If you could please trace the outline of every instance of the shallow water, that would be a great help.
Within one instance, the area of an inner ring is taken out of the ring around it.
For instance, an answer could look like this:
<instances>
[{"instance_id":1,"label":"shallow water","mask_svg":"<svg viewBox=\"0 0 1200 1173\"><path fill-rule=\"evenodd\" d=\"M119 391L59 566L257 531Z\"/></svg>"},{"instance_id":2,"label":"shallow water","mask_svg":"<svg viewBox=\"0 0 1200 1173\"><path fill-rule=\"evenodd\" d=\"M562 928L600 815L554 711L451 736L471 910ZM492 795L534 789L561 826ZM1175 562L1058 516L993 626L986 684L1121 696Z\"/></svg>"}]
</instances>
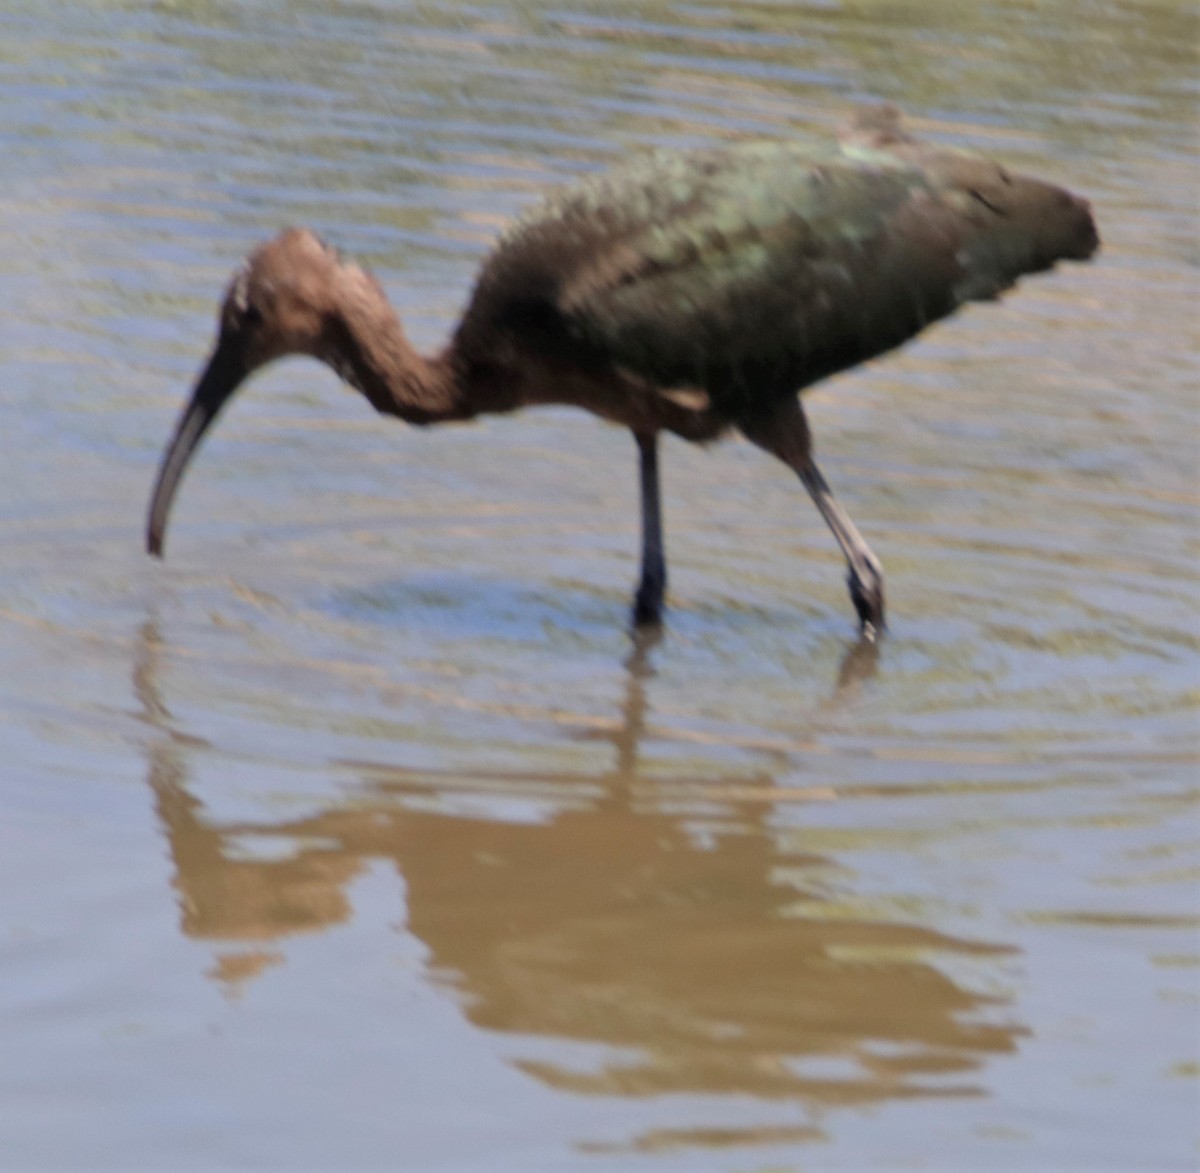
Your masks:
<instances>
[{"instance_id":1,"label":"shallow water","mask_svg":"<svg viewBox=\"0 0 1200 1173\"><path fill-rule=\"evenodd\" d=\"M0 729L0 1166L18 1168L714 1169L1195 1167L1200 1010L1196 843L1197 545L1195 12L1183 4L622 4L0 3ZM671 609L663 640L632 645L625 624L638 543L633 446L623 432L563 409L421 434L379 419L315 363L283 364L257 379L222 420L181 490L164 565L141 552L143 512L160 450L211 338L215 300L237 260L282 223L306 223L373 266L422 345L445 336L494 233L541 190L647 144L701 144L743 134L826 133L864 97L896 100L930 138L982 147L1093 199L1105 246L1094 265L1065 267L806 397L826 474L887 567L892 629L877 655L857 647L837 549L792 477L744 443L664 447Z\"/></svg>"}]
</instances>

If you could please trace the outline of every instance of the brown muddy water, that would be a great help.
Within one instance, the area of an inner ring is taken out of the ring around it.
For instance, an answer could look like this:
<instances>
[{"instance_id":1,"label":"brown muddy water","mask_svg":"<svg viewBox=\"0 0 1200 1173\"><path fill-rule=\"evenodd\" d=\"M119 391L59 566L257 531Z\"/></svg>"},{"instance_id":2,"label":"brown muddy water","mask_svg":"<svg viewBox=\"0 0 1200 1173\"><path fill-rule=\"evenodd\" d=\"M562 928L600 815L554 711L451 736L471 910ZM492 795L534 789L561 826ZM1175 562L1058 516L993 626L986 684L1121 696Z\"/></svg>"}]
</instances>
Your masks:
<instances>
[{"instance_id":1,"label":"brown muddy water","mask_svg":"<svg viewBox=\"0 0 1200 1173\"><path fill-rule=\"evenodd\" d=\"M1167 1169L1196 1167L1200 956L1197 933L1197 299L1196 10L1181 3L632 3L0 2L0 1167L7 1169L374 1169L453 1170ZM541 190L643 146L829 131L855 100L895 100L932 139L981 147L1092 198L1106 246L1096 262L1030 281L1001 305L974 307L902 352L813 391L808 400L825 472L888 569L892 628L876 660L858 653L839 555L795 479L745 443L664 450L672 610L661 642L634 647L624 625L637 548L634 447L625 433L562 409L423 434L380 419L315 363L281 364L245 390L201 452L179 499L164 565L142 553L143 512L160 451L211 338L215 300L238 259L283 223L306 223L376 269L421 345L444 336L497 229Z\"/></svg>"}]
</instances>

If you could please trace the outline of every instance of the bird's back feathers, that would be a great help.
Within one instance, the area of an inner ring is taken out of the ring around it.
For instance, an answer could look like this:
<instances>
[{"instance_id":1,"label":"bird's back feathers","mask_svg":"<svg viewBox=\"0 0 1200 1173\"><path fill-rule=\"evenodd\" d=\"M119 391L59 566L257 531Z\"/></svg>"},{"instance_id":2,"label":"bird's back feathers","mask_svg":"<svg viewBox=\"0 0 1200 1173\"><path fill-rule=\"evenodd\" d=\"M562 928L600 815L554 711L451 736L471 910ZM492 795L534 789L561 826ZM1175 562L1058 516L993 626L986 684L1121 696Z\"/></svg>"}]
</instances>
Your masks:
<instances>
[{"instance_id":1,"label":"bird's back feathers","mask_svg":"<svg viewBox=\"0 0 1200 1173\"><path fill-rule=\"evenodd\" d=\"M456 341L466 351L497 331L519 332L531 321L544 330L548 321L580 347L662 388L702 387L721 411L734 421L818 380L895 347L968 300L995 297L1023 274L1047 268L1060 259L1086 259L1098 241L1086 202L1041 181L1010 174L984 157L928 147L903 133L895 113L886 107L858 117L835 143L751 142L699 151L652 153L554 194L507 233L484 268Z\"/></svg>"}]
</instances>

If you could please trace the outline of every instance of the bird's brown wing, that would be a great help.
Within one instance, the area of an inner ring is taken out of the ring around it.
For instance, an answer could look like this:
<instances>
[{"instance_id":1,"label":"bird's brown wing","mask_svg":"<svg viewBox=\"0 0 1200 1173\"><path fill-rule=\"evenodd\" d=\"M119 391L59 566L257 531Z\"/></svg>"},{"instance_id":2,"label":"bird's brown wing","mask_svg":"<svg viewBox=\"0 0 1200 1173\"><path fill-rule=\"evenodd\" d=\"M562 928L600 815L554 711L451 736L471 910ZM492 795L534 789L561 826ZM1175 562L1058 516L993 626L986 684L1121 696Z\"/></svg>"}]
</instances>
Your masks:
<instances>
[{"instance_id":1,"label":"bird's brown wing","mask_svg":"<svg viewBox=\"0 0 1200 1173\"><path fill-rule=\"evenodd\" d=\"M985 159L928 149L902 135L887 138L859 133L838 146L814 149L783 143L754 143L701 152L651 155L564 191L514 228L482 275L476 301L490 293L493 314L506 297L511 306L545 305L592 352L662 387L700 386L733 418L901 343L966 300L993 297L1023 273L1045 268L1061 257L1089 255L1096 241L1086 205L1055 187L1010 175Z\"/></svg>"}]
</instances>

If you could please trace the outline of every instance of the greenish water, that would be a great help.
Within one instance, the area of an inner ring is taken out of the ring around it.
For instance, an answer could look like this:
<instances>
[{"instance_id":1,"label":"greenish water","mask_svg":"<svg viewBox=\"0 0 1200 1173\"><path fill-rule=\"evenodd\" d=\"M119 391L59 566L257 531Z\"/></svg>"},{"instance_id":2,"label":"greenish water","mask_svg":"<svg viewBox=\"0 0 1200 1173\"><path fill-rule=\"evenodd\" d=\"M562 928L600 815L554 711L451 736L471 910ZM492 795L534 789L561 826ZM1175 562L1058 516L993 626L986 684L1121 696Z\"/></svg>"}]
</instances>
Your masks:
<instances>
[{"instance_id":1,"label":"greenish water","mask_svg":"<svg viewBox=\"0 0 1200 1173\"><path fill-rule=\"evenodd\" d=\"M1196 1167L1200 1013L1197 895L1197 317L1196 9L1171 3L328 4L324 2L0 3L0 952L0 1167L19 1169L797 1170L818 1168L1169 1169ZM244 391L199 457L179 498L165 565L141 552L143 513L160 451L211 339L216 298L247 249L285 223L308 224L373 267L422 346L446 335L495 232L543 189L646 145L701 144L748 134L826 133L865 97L897 101L927 137L986 150L1093 200L1104 252L938 327L916 344L807 396L824 471L887 568L892 628L877 659L857 653L839 553L795 480L747 444L664 448L671 610L662 642L634 648L624 627L638 544L634 445L624 433L563 409L421 433L379 419L315 363L281 364Z\"/></svg>"}]
</instances>

